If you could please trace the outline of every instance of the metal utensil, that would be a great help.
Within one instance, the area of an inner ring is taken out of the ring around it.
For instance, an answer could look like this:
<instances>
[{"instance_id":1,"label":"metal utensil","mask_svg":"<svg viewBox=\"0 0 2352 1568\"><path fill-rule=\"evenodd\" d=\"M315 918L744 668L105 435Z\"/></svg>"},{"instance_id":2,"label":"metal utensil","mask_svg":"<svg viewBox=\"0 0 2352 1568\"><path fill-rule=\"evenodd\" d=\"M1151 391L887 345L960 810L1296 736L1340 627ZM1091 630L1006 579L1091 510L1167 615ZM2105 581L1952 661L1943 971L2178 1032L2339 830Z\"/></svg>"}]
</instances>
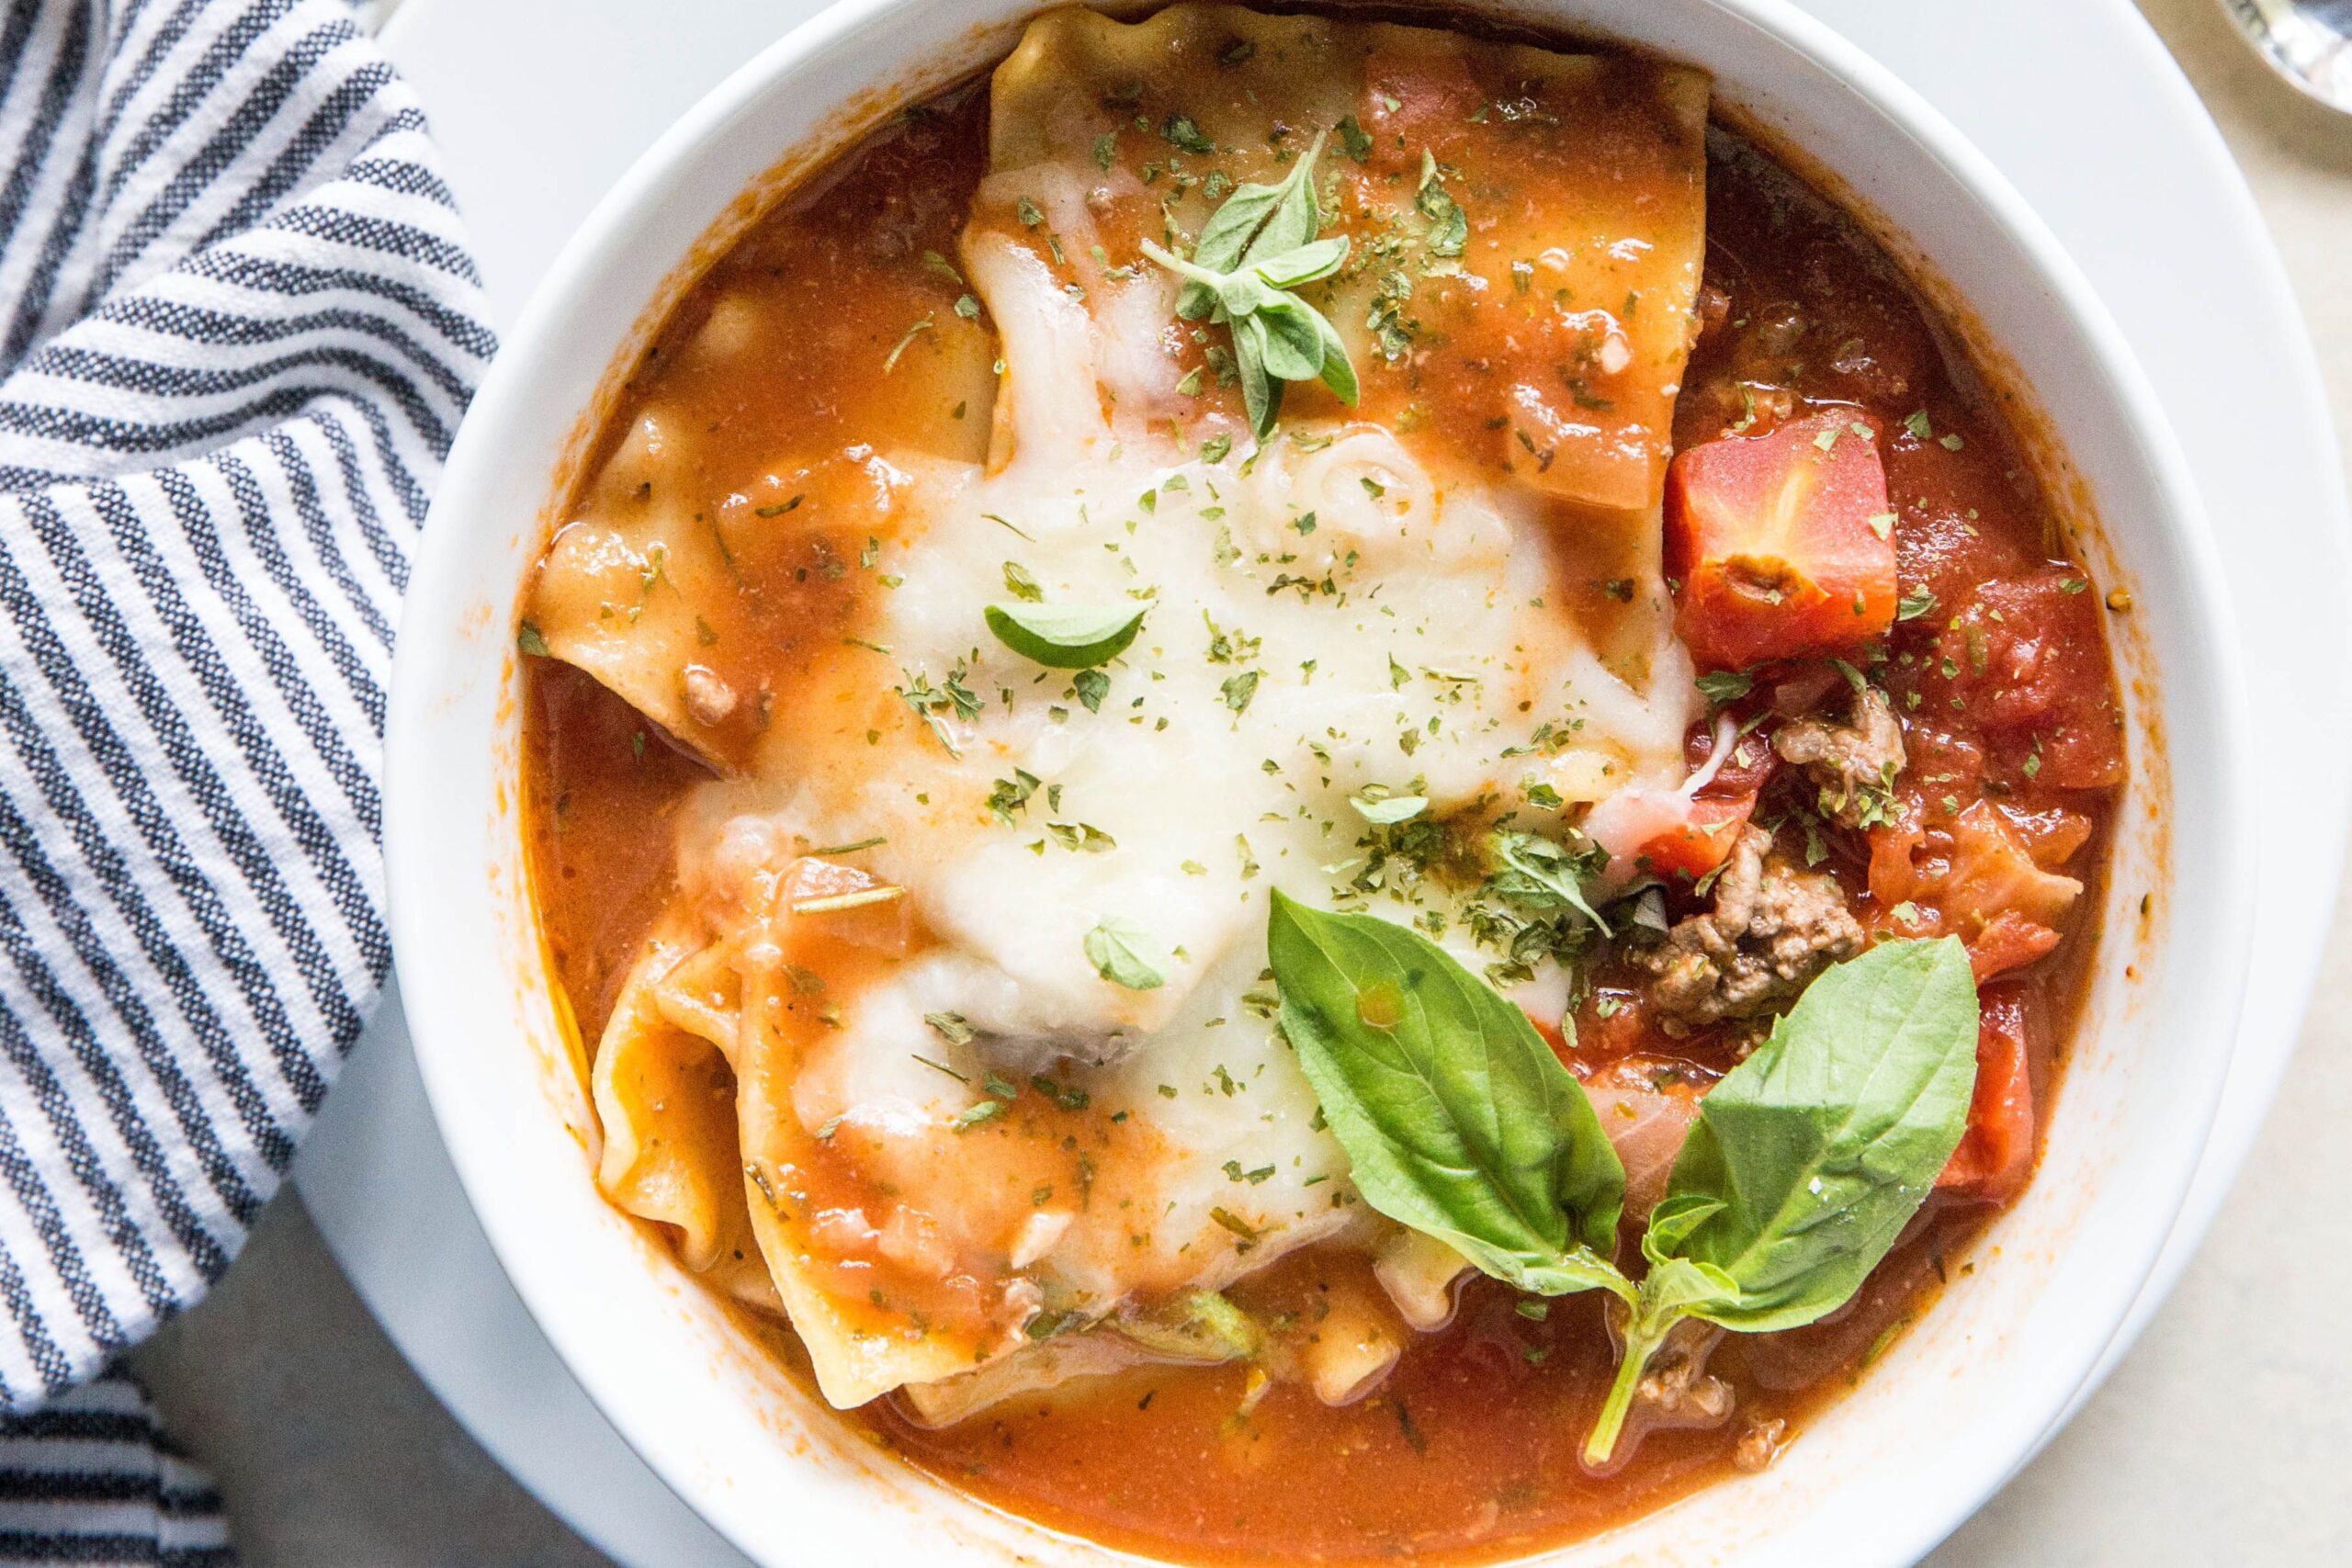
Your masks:
<instances>
[{"instance_id":1,"label":"metal utensil","mask_svg":"<svg viewBox=\"0 0 2352 1568\"><path fill-rule=\"evenodd\" d=\"M2352 114L2352 0L2222 0L2223 8L2276 73L2306 96L2339 112Z\"/></svg>"}]
</instances>

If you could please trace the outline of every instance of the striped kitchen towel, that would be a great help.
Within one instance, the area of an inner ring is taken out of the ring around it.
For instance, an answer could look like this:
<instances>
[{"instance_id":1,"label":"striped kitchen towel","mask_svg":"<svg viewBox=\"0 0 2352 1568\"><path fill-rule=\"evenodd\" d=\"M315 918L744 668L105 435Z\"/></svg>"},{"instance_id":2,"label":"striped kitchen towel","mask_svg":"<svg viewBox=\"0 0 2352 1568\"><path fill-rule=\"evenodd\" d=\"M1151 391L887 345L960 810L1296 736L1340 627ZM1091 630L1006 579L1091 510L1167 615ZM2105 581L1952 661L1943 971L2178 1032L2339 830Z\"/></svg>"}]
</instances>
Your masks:
<instances>
[{"instance_id":1,"label":"striped kitchen towel","mask_svg":"<svg viewBox=\"0 0 2352 1568\"><path fill-rule=\"evenodd\" d=\"M390 958L380 903L380 744L391 643L413 538L463 407L493 347L478 278L416 105L339 0L4 0L0 33L0 1562L221 1561L217 1504L182 1465L152 1450L153 1427L133 1388L93 1377L219 1278L271 1193L375 1000Z\"/></svg>"}]
</instances>

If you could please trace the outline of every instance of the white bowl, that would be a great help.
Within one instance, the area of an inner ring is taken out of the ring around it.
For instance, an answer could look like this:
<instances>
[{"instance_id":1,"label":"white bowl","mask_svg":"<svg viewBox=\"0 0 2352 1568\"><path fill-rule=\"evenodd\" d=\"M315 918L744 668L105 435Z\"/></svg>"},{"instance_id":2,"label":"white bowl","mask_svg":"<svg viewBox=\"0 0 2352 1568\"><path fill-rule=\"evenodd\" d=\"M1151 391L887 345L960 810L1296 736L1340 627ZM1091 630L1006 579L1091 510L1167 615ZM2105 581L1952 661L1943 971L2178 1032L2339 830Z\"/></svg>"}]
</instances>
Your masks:
<instances>
[{"instance_id":1,"label":"white bowl","mask_svg":"<svg viewBox=\"0 0 2352 1568\"><path fill-rule=\"evenodd\" d=\"M1544 1562L1870 1564L1916 1561L2047 1440L2122 1322L2170 1227L2202 1146L2233 1036L2252 908L2252 815L2235 639L2193 488L2142 374L2090 288L2015 192L1923 101L1836 37L1779 0L1500 0L1489 9L1649 49L1713 71L1719 101L1856 209L1968 332L1997 386L2018 394L2052 492L2079 517L2109 520L2082 543L2103 584L2126 586L2136 607L2111 621L2129 714L2132 779L2120 818L2093 992L2033 1188L1993 1229L1944 1301L1763 1476L1732 1480ZM642 159L590 218L550 272L465 421L431 517L405 611L390 724L388 837L393 932L410 1026L440 1128L482 1224L526 1303L591 1397L658 1473L751 1557L768 1564L1075 1564L1125 1559L976 1505L876 1451L775 1371L661 1248L600 1199L592 1181L593 1122L558 1033L524 874L517 811L516 601L575 457L614 379L681 288L777 185L899 106L1006 51L1037 0L849 0L777 42L695 108Z\"/></svg>"}]
</instances>

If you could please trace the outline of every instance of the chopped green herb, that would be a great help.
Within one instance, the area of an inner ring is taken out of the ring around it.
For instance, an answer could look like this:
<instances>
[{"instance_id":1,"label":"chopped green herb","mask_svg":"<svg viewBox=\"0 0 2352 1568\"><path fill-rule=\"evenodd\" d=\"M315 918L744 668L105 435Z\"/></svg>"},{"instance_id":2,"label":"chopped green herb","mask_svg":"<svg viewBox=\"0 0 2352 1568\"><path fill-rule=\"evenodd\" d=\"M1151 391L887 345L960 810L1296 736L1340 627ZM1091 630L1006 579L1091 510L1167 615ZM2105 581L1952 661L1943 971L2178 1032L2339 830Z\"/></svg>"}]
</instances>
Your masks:
<instances>
[{"instance_id":1,"label":"chopped green herb","mask_svg":"<svg viewBox=\"0 0 2352 1568\"><path fill-rule=\"evenodd\" d=\"M885 360L882 372L887 375L892 371L902 355L919 334L934 329L933 316L927 313L916 321L898 342Z\"/></svg>"},{"instance_id":2,"label":"chopped green herb","mask_svg":"<svg viewBox=\"0 0 2352 1568\"><path fill-rule=\"evenodd\" d=\"M887 836L876 836L834 845L813 848L807 852L813 857L835 856L855 852L879 846L888 842Z\"/></svg>"},{"instance_id":3,"label":"chopped green herb","mask_svg":"<svg viewBox=\"0 0 2352 1568\"><path fill-rule=\"evenodd\" d=\"M1197 125L1190 117L1180 114L1170 114L1161 127L1163 136L1172 145L1182 151L1200 155L1213 155L1217 151L1216 142L1201 131Z\"/></svg>"},{"instance_id":4,"label":"chopped green herb","mask_svg":"<svg viewBox=\"0 0 2352 1568\"><path fill-rule=\"evenodd\" d=\"M1023 809L1041 782L1036 775L1017 768L1013 779L997 779L985 804L997 818L1007 826L1013 825L1013 813Z\"/></svg>"},{"instance_id":5,"label":"chopped green herb","mask_svg":"<svg viewBox=\"0 0 2352 1568\"><path fill-rule=\"evenodd\" d=\"M1374 149L1374 140L1362 127L1356 116L1351 114L1339 121L1336 127L1345 155L1361 164L1367 162Z\"/></svg>"},{"instance_id":6,"label":"chopped green herb","mask_svg":"<svg viewBox=\"0 0 2352 1568\"><path fill-rule=\"evenodd\" d=\"M950 1123L952 1129L959 1134L995 1121L1004 1116L1008 1108L1007 1102L991 1097L977 1102L956 1115Z\"/></svg>"},{"instance_id":7,"label":"chopped green herb","mask_svg":"<svg viewBox=\"0 0 2352 1568\"><path fill-rule=\"evenodd\" d=\"M1149 990L1165 985L1170 959L1163 944L1144 927L1123 917L1110 915L1099 922L1083 939L1085 954L1103 978L1130 990Z\"/></svg>"},{"instance_id":8,"label":"chopped green herb","mask_svg":"<svg viewBox=\"0 0 2352 1568\"><path fill-rule=\"evenodd\" d=\"M924 1021L951 1044L961 1046L970 1044L977 1036L962 1015L950 1011L925 1013Z\"/></svg>"},{"instance_id":9,"label":"chopped green herb","mask_svg":"<svg viewBox=\"0 0 2352 1568\"><path fill-rule=\"evenodd\" d=\"M1697 676L1694 682L1696 688L1712 705L1721 706L1746 695L1753 689L1753 677L1743 671L1713 671Z\"/></svg>"},{"instance_id":10,"label":"chopped green herb","mask_svg":"<svg viewBox=\"0 0 2352 1568\"><path fill-rule=\"evenodd\" d=\"M1008 591L1019 600L1030 603L1041 603L1044 599L1044 591L1034 576L1022 564L1007 559L1002 565L1002 577Z\"/></svg>"},{"instance_id":11,"label":"chopped green herb","mask_svg":"<svg viewBox=\"0 0 2352 1568\"><path fill-rule=\"evenodd\" d=\"M1446 258L1461 256L1467 243L1467 220L1465 212L1445 189L1442 176L1433 154L1424 150L1419 186L1415 197L1416 209L1431 223L1425 241L1430 254Z\"/></svg>"},{"instance_id":12,"label":"chopped green herb","mask_svg":"<svg viewBox=\"0 0 2352 1568\"><path fill-rule=\"evenodd\" d=\"M910 1053L917 1062L942 1073L962 1083L969 1083L969 1078L966 1075L944 1064L922 1055ZM952 1014L926 1015L927 1021L944 1018L955 1018ZM972 1037L970 1032L966 1028L964 1034L966 1043Z\"/></svg>"}]
</instances>

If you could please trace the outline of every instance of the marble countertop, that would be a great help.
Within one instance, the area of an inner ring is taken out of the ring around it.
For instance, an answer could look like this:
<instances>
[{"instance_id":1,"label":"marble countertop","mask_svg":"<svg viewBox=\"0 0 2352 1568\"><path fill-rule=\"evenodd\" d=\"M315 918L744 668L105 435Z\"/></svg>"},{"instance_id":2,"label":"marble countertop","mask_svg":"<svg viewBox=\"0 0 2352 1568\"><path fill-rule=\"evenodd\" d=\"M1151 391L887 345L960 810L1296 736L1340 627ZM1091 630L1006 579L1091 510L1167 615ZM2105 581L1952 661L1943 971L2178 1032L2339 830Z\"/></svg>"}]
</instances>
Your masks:
<instances>
[{"instance_id":1,"label":"marble countertop","mask_svg":"<svg viewBox=\"0 0 2352 1568\"><path fill-rule=\"evenodd\" d=\"M2341 910L2303 1037L2266 1130L2210 1238L2143 1339L2100 1393L2034 1464L1928 1560L1931 1568L2131 1563L2150 1568L2257 1561L2272 1568L2352 1562L2352 1351L2339 1328L2340 1303L2352 1298L2352 1250L2335 1247L2352 1163L2352 922ZM174 1323L132 1359L175 1434L220 1481L243 1558L250 1564L600 1564L606 1561L516 1486L434 1401L353 1293L289 1188L266 1213L240 1261L209 1300ZM2352 122L2307 104L2272 78L2233 32L2215 0L2138 0L2212 111L2247 175L2283 255L2320 355L2341 442L2352 450Z\"/></svg>"}]
</instances>

